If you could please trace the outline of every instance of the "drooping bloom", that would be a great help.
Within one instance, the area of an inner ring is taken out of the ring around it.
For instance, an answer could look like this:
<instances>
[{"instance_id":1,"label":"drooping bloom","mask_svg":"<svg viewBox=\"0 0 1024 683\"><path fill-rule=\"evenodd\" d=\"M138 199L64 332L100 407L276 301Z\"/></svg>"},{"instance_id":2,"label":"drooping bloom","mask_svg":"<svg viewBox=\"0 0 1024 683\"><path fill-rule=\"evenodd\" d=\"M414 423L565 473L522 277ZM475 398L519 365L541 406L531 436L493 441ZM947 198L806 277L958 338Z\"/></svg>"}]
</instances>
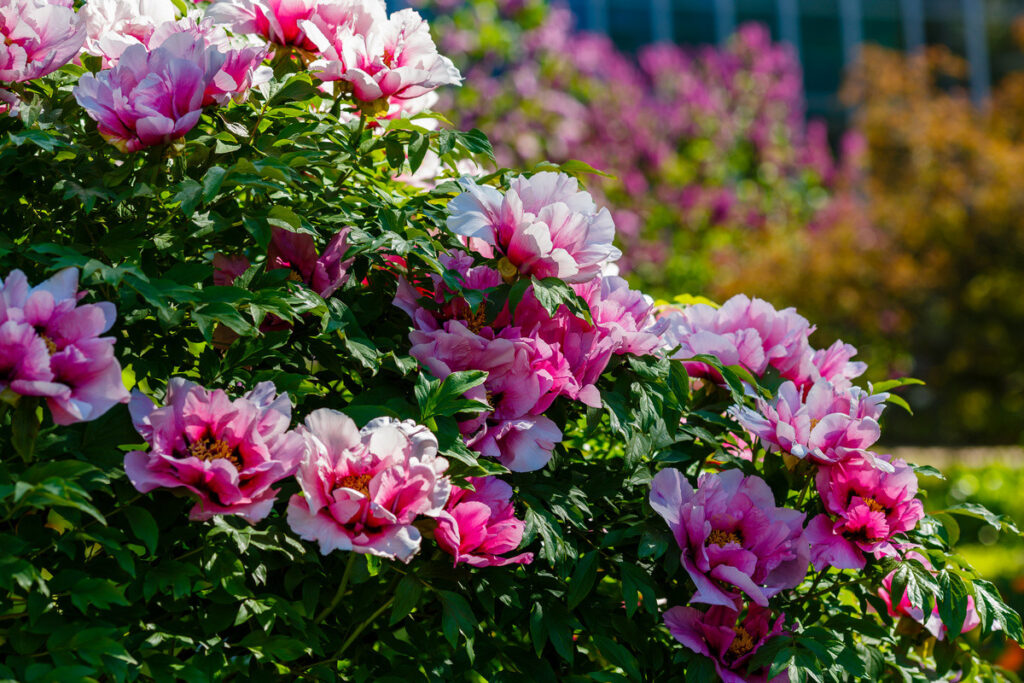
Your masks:
<instances>
[{"instance_id":1,"label":"drooping bloom","mask_svg":"<svg viewBox=\"0 0 1024 683\"><path fill-rule=\"evenodd\" d=\"M322 297L327 298L346 282L352 259L343 258L348 249L347 236L351 228L344 228L334 235L321 254L317 253L315 241L311 235L274 228L266 259L266 270L290 269L297 280L301 281ZM218 253L213 259L215 284L229 285L250 267L250 262L243 256L228 257Z\"/></svg>"},{"instance_id":2,"label":"drooping bloom","mask_svg":"<svg viewBox=\"0 0 1024 683\"><path fill-rule=\"evenodd\" d=\"M902 460L891 460L890 456L876 455L870 461L858 455L854 455L834 464L821 466L816 476L816 486L827 512L812 519L806 528L806 537L810 544L812 561L817 570L829 565L843 569L862 569L866 563L863 553L890 556L898 554L891 541L895 535L911 531L924 516L922 501L915 498L918 485L915 471ZM889 462L895 470L891 473L879 470L873 463L879 460Z\"/></svg>"},{"instance_id":3,"label":"drooping bloom","mask_svg":"<svg viewBox=\"0 0 1024 683\"><path fill-rule=\"evenodd\" d=\"M454 488L444 512L439 515L435 538L441 548L455 558L455 564L466 563L474 567L503 566L510 564L530 564L533 560L533 553L525 553L504 557L500 555L515 550L521 542L525 526L523 521L516 518L511 500L513 489L507 483L495 477L468 479L476 491L459 488Z\"/></svg>"},{"instance_id":4,"label":"drooping bloom","mask_svg":"<svg viewBox=\"0 0 1024 683\"><path fill-rule=\"evenodd\" d=\"M806 458L818 463L835 463L857 452L880 469L891 471L893 467L883 459L876 459L867 449L879 439L880 431L877 419L882 412L887 394L870 395L855 386L841 392L825 380L818 380L809 390L805 396L792 381L783 383L772 402L758 397L756 410L744 407L732 412L743 427L759 438L766 447L802 459Z\"/></svg>"},{"instance_id":5,"label":"drooping bloom","mask_svg":"<svg viewBox=\"0 0 1024 683\"><path fill-rule=\"evenodd\" d=\"M371 420L361 431L344 413L320 408L309 415L302 430L310 447L296 475L302 491L290 499L287 514L288 525L304 540L318 542L322 555L341 549L408 562L420 548L421 534L414 524L419 517L439 517L449 497L451 485L444 473L449 463L437 454L437 439L428 429L411 421L401 422L388 417Z\"/></svg>"},{"instance_id":6,"label":"drooping bloom","mask_svg":"<svg viewBox=\"0 0 1024 683\"><path fill-rule=\"evenodd\" d=\"M808 547L802 536L805 514L794 510L776 507L772 493L767 484L757 476L744 477L740 470L701 475L696 492L679 470L668 468L659 472L652 481L650 499L651 507L665 519L682 551L681 562L698 589L690 601L735 608L743 595L762 607L768 606L768 599L783 590L794 587L802 581L808 569Z\"/></svg>"},{"instance_id":7,"label":"drooping bloom","mask_svg":"<svg viewBox=\"0 0 1024 683\"><path fill-rule=\"evenodd\" d=\"M319 58L310 64L310 68L322 81L342 81L350 85L354 98L364 102L395 99L407 100L421 97L444 85L457 85L461 83L461 74L451 61L438 53L427 24L415 10L407 9L396 12L383 22L378 11L350 2L345 5L321 4L308 20L298 23L319 51Z\"/></svg>"},{"instance_id":8,"label":"drooping bloom","mask_svg":"<svg viewBox=\"0 0 1024 683\"><path fill-rule=\"evenodd\" d=\"M96 419L116 404L128 402L129 396L123 384L120 365L114 354L114 338L101 336L111 328L116 318L116 310L110 302L78 305L85 292L78 292L78 270L68 267L34 288L29 285L26 276L19 270L12 271L0 285L0 391L8 389L20 395L44 397L56 424L64 425Z\"/></svg>"},{"instance_id":9,"label":"drooping bloom","mask_svg":"<svg viewBox=\"0 0 1024 683\"><path fill-rule=\"evenodd\" d=\"M926 620L922 606L913 604L909 592L905 590L901 599L897 605L893 605L891 595L893 578L895 574L895 570L884 578L878 592L879 597L883 600L887 607L889 615L893 617L906 617L918 623L930 632L937 640L944 640L948 632L948 627L942 622L937 605L933 600L932 610ZM960 633L967 633L980 625L980 617L977 612L973 596L967 596L967 612ZM926 569L933 571L933 567L926 557L916 552L908 552L904 559L913 559L922 563Z\"/></svg>"},{"instance_id":10,"label":"drooping bloom","mask_svg":"<svg viewBox=\"0 0 1024 683\"><path fill-rule=\"evenodd\" d=\"M763 375L769 366L776 368L783 377L802 385L816 378L816 370L812 362L813 353L807 339L814 329L793 307L778 311L766 301L741 295L730 298L718 309L706 304L696 304L663 313L655 329L661 333L665 350L680 348L672 357L684 360L702 354L714 356L725 365L741 365L757 377ZM684 363L691 377L705 377L717 382L721 379L716 371L705 363L693 361Z\"/></svg>"},{"instance_id":11,"label":"drooping bloom","mask_svg":"<svg viewBox=\"0 0 1024 683\"><path fill-rule=\"evenodd\" d=\"M190 512L190 520L206 520L216 515L236 514L253 524L270 514L278 490L273 485L294 473L306 448L304 438L294 431L289 431L292 404L286 394L277 395L273 382L262 382L240 399L231 400L223 390L209 390L182 378L172 378L168 385L166 405L159 407L138 391L133 392L130 408L135 428L151 447L148 451L131 451L125 457L124 466L130 481L143 494L160 487L185 489L198 500Z\"/></svg>"},{"instance_id":12,"label":"drooping bloom","mask_svg":"<svg viewBox=\"0 0 1024 683\"><path fill-rule=\"evenodd\" d=\"M449 202L448 228L454 233L492 245L522 276L557 277L569 283L586 282L599 274L603 266L618 259L622 254L612 243L615 231L613 221L607 209L598 210L590 194L580 190L576 179L562 173L542 172L530 177L520 176L512 181L507 192L465 181L466 191Z\"/></svg>"},{"instance_id":13,"label":"drooping bloom","mask_svg":"<svg viewBox=\"0 0 1024 683\"><path fill-rule=\"evenodd\" d=\"M516 328L505 328L497 338L489 327L474 333L460 321L450 320L439 329L431 331L414 330L409 334L413 345L410 351L434 376L443 379L455 371L480 370L489 372L485 383L469 389L465 397L489 403L493 410L459 424L468 444L486 456L495 457L512 471L533 471L547 464L555 443L561 441L561 432L553 422L542 414L557 396L555 388L569 372L562 358L544 341L521 336Z\"/></svg>"},{"instance_id":14,"label":"drooping bloom","mask_svg":"<svg viewBox=\"0 0 1024 683\"><path fill-rule=\"evenodd\" d=\"M226 59L225 53L206 45L204 37L182 32L174 34L151 52L141 45L132 45L125 50L115 67L96 74L83 74L72 94L90 117L97 121L100 134L122 152L133 152L144 148L166 143L182 137L199 122L206 90L212 85Z\"/></svg>"},{"instance_id":15,"label":"drooping bloom","mask_svg":"<svg viewBox=\"0 0 1024 683\"><path fill-rule=\"evenodd\" d=\"M74 10L71 2L64 0L49 2L45 0L1 0L0 5L0 35L4 39L0 43L0 82L21 82L41 77L58 69L71 61L85 42L86 34L82 19Z\"/></svg>"},{"instance_id":16,"label":"drooping bloom","mask_svg":"<svg viewBox=\"0 0 1024 683\"><path fill-rule=\"evenodd\" d=\"M178 11L172 0L88 0L79 11L84 20L87 34L83 51L92 55L102 57L104 69L115 64L127 48L132 45L150 46L150 40L158 26L177 21Z\"/></svg>"},{"instance_id":17,"label":"drooping bloom","mask_svg":"<svg viewBox=\"0 0 1024 683\"><path fill-rule=\"evenodd\" d=\"M768 639L783 632L784 615L780 615L773 623L771 609L750 603L743 615L734 607L715 605L703 612L690 606L675 606L663 614L664 621L673 637L689 649L713 660L717 672L724 683L765 683L767 677L766 672L747 674L747 662ZM782 683L790 679L785 671L772 679L772 683Z\"/></svg>"}]
</instances>

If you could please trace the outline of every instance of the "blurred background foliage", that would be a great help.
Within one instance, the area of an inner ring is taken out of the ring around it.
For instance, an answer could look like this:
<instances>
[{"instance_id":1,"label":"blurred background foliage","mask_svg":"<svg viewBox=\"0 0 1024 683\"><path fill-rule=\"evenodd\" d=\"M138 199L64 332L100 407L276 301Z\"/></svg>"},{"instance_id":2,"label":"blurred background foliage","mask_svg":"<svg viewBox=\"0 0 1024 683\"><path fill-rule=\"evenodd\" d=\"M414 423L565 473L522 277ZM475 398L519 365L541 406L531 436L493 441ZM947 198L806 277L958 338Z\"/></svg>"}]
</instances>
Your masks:
<instances>
[{"instance_id":1,"label":"blurred background foliage","mask_svg":"<svg viewBox=\"0 0 1024 683\"><path fill-rule=\"evenodd\" d=\"M646 46L626 55L605 36L575 31L571 13L536 0L434 2L436 35L466 74L466 83L439 107L461 126L488 129L501 165L518 166L580 159L610 174L589 184L613 208L632 284L667 299L684 292L720 301L738 292L764 297L778 306L793 306L818 324L822 338L837 336L856 345L873 369L873 380L912 374L928 383L907 393L916 418L892 417L886 432L891 443L967 445L1024 443L1024 286L1024 193L1019 189L1024 172L1024 73L1010 72L995 84L990 104L973 106L966 88L966 64L949 50L937 47L912 55L865 45L841 92L848 112L846 129L828 131L822 121L808 120L800 64L789 45L773 42L766 26L744 24L723 47Z\"/></svg>"}]
</instances>

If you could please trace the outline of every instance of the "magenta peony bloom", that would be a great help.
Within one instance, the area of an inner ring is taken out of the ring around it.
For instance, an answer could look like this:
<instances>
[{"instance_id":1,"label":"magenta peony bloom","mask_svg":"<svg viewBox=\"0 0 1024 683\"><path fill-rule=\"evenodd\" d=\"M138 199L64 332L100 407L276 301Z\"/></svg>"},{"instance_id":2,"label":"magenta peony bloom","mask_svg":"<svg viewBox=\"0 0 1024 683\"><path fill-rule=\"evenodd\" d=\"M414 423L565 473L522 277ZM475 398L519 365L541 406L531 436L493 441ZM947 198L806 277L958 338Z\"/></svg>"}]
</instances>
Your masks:
<instances>
[{"instance_id":1,"label":"magenta peony bloom","mask_svg":"<svg viewBox=\"0 0 1024 683\"><path fill-rule=\"evenodd\" d=\"M948 629L939 616L938 606L933 602L932 610L926 620L922 606L913 604L908 591L905 591L898 605L893 606L891 595L893 578L895 574L895 570L884 578L878 594L886 605L890 616L895 617L906 617L918 623L926 629L938 640L944 640L948 633ZM960 633L967 633L980 625L980 617L977 613L973 596L967 596L967 613ZM933 570L933 566L925 556L915 552L911 552L906 554L905 559L914 559L920 562L929 570Z\"/></svg>"},{"instance_id":2,"label":"magenta peony bloom","mask_svg":"<svg viewBox=\"0 0 1024 683\"><path fill-rule=\"evenodd\" d=\"M171 378L168 387L165 406L156 407L151 400L137 391L133 393L130 409L136 429L150 446L150 451L131 451L125 456L124 465L129 479L139 492L146 493L160 487L185 489L198 499L190 514L190 520L206 520L216 515L236 514L253 524L270 514L278 490L270 487L294 473L307 446L299 433L289 431L291 404L286 394L277 395L272 382L262 382L246 395L233 401L221 390L210 391L182 378Z\"/></svg>"},{"instance_id":3,"label":"magenta peony bloom","mask_svg":"<svg viewBox=\"0 0 1024 683\"><path fill-rule=\"evenodd\" d=\"M207 11L207 16L217 23L226 25L234 34L256 34L275 44L286 46L296 46L308 50L315 50L316 46L306 35L298 23L309 18L319 4L318 0L216 0ZM368 0L357 4L376 5L379 0ZM344 4L345 0L337 0L338 4Z\"/></svg>"},{"instance_id":4,"label":"magenta peony bloom","mask_svg":"<svg viewBox=\"0 0 1024 683\"><path fill-rule=\"evenodd\" d=\"M42 77L60 68L72 60L85 42L86 34L81 17L74 10L71 2L58 0L54 2L43 0L0 0L0 33L3 39L0 43L0 82L20 82Z\"/></svg>"},{"instance_id":5,"label":"magenta peony bloom","mask_svg":"<svg viewBox=\"0 0 1024 683\"><path fill-rule=\"evenodd\" d=\"M855 362L850 359L858 352L856 348L841 341L837 341L827 349L817 350L813 353L812 362L820 377L830 382L840 390L844 390L852 386L851 380L863 374L867 368L867 364L863 362Z\"/></svg>"},{"instance_id":6,"label":"magenta peony bloom","mask_svg":"<svg viewBox=\"0 0 1024 683\"><path fill-rule=\"evenodd\" d=\"M825 380L818 380L804 395L793 382L782 383L773 402L758 397L756 411L745 407L734 409L733 414L743 427L759 438L766 447L803 459L825 464L837 462L858 452L880 469L892 471L892 466L885 460L875 458L867 449L879 439L880 431L877 419L882 412L887 394L870 395L855 386L841 392Z\"/></svg>"},{"instance_id":7,"label":"magenta peony bloom","mask_svg":"<svg viewBox=\"0 0 1024 683\"><path fill-rule=\"evenodd\" d=\"M571 283L585 282L599 275L603 266L618 259L622 253L613 245L614 225L606 208L598 211L590 194L580 190L576 179L562 173L541 172L531 177L520 176L512 181L504 194L492 187L477 185L469 180L464 181L467 191L450 201L447 225L452 232L493 245L523 276L556 277Z\"/></svg>"},{"instance_id":8,"label":"magenta peony bloom","mask_svg":"<svg viewBox=\"0 0 1024 683\"><path fill-rule=\"evenodd\" d=\"M448 286L440 275L431 275L430 280L417 288L403 277L398 278L398 287L393 303L407 313L413 320L414 326L421 331L431 331L439 329L440 325L447 320L460 320L472 331L477 332L485 326L486 306L483 301L474 308L461 296ZM497 271L487 266L475 266L472 256L464 252L458 251L439 256L439 261L447 269L456 273L455 279L463 289L482 291L501 285L502 279ZM432 299L431 309L425 308L423 299Z\"/></svg>"},{"instance_id":9,"label":"magenta peony bloom","mask_svg":"<svg viewBox=\"0 0 1024 683\"><path fill-rule=\"evenodd\" d=\"M783 377L802 385L817 376L807 338L815 329L792 308L778 311L767 302L756 298L752 300L744 295L735 295L717 309L705 304L695 304L680 310L672 310L662 315L655 329L662 335L663 345L667 350L680 347L672 358L685 360L700 354L713 355L725 365L741 365L758 377L763 375L769 366L776 368ZM685 365L691 377L705 377L717 382L721 380L717 372L704 363L688 361Z\"/></svg>"},{"instance_id":10,"label":"magenta peony bloom","mask_svg":"<svg viewBox=\"0 0 1024 683\"><path fill-rule=\"evenodd\" d=\"M9 390L20 395L45 397L56 424L64 425L96 419L116 404L128 402L129 396L123 384L120 365L113 352L114 338L101 336L111 328L116 318L116 310L110 302L78 305L85 292L78 292L78 270L68 267L36 287L30 287L26 277L20 270L12 271L0 285L0 391Z\"/></svg>"},{"instance_id":11,"label":"magenta peony bloom","mask_svg":"<svg viewBox=\"0 0 1024 683\"><path fill-rule=\"evenodd\" d=\"M85 24L86 34L84 51L91 55L102 57L103 68L107 68L114 65L129 46L134 45L150 46L151 39L158 26L177 21L178 11L172 0L87 0L80 12Z\"/></svg>"},{"instance_id":12,"label":"magenta peony bloom","mask_svg":"<svg viewBox=\"0 0 1024 683\"><path fill-rule=\"evenodd\" d=\"M415 10L407 9L393 13L385 22L372 3L351 2L346 4L321 4L307 21L298 24L315 44L320 57L308 66L322 81L342 81L348 84L357 100L367 102L389 99L407 100L424 96L440 86L461 84L462 76L449 58L439 55L426 23Z\"/></svg>"},{"instance_id":13,"label":"magenta peony bloom","mask_svg":"<svg viewBox=\"0 0 1024 683\"><path fill-rule=\"evenodd\" d=\"M513 491L511 486L496 477L474 478L468 479L476 491L454 488L444 512L439 515L435 538L440 547L455 558L455 565L463 562L475 567L494 566L504 566L510 564L530 564L533 560L533 553L523 553L509 557L499 556L517 548L521 542L525 526L523 521L515 517L511 499Z\"/></svg>"},{"instance_id":14,"label":"magenta peony bloom","mask_svg":"<svg viewBox=\"0 0 1024 683\"><path fill-rule=\"evenodd\" d=\"M133 152L144 148L166 143L182 137L199 122L205 94L225 62L226 56L218 50L207 46L203 37L186 33L176 33L150 52L141 45L133 45L127 48L114 68L99 73L83 75L72 93L90 117L97 121L100 134L122 152Z\"/></svg>"},{"instance_id":15,"label":"magenta peony bloom","mask_svg":"<svg viewBox=\"0 0 1024 683\"><path fill-rule=\"evenodd\" d=\"M751 603L742 617L735 607L715 605L703 612L688 606L673 607L663 614L664 621L673 637L689 649L714 661L716 671L724 683L765 683L767 677L766 672L747 674L747 662L767 639L783 633L784 616L780 615L772 624L771 609ZM782 683L789 680L788 673L784 671L772 679L772 683Z\"/></svg>"},{"instance_id":16,"label":"magenta peony bloom","mask_svg":"<svg viewBox=\"0 0 1024 683\"><path fill-rule=\"evenodd\" d=\"M288 525L305 541L318 541L321 553L325 555L335 550L349 550L408 562L420 548L421 536L414 523L420 516L439 517L449 497L451 485L444 473L449 463L437 455L437 440L429 430L410 421L399 422L390 418L378 418L371 421L360 431L344 413L320 408L306 418L303 432L310 448L296 476L303 492L290 498L287 514Z\"/></svg>"},{"instance_id":17,"label":"magenta peony bloom","mask_svg":"<svg viewBox=\"0 0 1024 683\"><path fill-rule=\"evenodd\" d=\"M827 512L812 519L806 528L806 537L811 545L811 557L816 570L829 565L842 569L862 569L866 563L862 553L890 556L898 554L891 541L895 535L911 531L924 516L922 501L915 499L918 484L914 470L901 460L891 461L891 456L877 455L870 461L854 454L835 464L820 466L816 479L816 485ZM879 470L873 463L879 460L889 462L895 470L890 473Z\"/></svg>"},{"instance_id":18,"label":"magenta peony bloom","mask_svg":"<svg viewBox=\"0 0 1024 683\"><path fill-rule=\"evenodd\" d=\"M682 552L681 562L698 589L690 601L722 606L734 609L743 595L762 607L768 606L768 599L781 591L798 585L806 575L808 567L808 547L802 536L805 514L789 509L775 507L773 495L765 482L757 476L744 477L739 469L701 475L696 492L677 469L667 468L657 474L651 483L650 504L667 522Z\"/></svg>"},{"instance_id":19,"label":"magenta peony bloom","mask_svg":"<svg viewBox=\"0 0 1024 683\"><path fill-rule=\"evenodd\" d=\"M454 371L479 370L489 372L484 384L470 389L465 396L490 404L493 410L459 424L468 445L486 456L495 457L510 470L524 472L539 469L547 464L555 443L561 441L561 433L551 420L541 415L558 395L555 389L568 376L569 370L564 361L551 346L539 339L520 336L517 328L505 328L498 338L488 326L474 333L461 322L452 319L435 331L414 330L409 334L413 345L410 351L434 376L443 379Z\"/></svg>"}]
</instances>

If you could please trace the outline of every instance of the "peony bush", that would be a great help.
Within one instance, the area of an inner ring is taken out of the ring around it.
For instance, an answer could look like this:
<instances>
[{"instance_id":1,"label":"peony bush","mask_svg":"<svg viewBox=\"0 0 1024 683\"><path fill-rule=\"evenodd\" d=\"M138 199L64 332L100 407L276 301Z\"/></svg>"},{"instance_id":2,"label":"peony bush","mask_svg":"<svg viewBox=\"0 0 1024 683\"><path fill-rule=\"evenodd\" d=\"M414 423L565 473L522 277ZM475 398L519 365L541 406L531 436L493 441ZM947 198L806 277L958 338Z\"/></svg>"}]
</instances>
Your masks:
<instances>
[{"instance_id":1,"label":"peony bush","mask_svg":"<svg viewBox=\"0 0 1024 683\"><path fill-rule=\"evenodd\" d=\"M582 184L592 170L582 161L530 169L497 168L485 133L458 130L430 110L438 88L457 86L461 78L412 9L391 14L376 0L282 3L235 0L149 12L140 3L87 0L84 6L9 3L1 8L11 60L23 65L3 79L7 113L0 122L0 425L0 677L6 680L666 680L997 680L1001 671L977 654L988 639L1022 639L1020 618L957 552L958 518L979 518L1009 534L1020 534L1010 521L969 502L924 514L917 477L941 475L874 450L900 382L859 386L865 367L843 341L812 339L815 327L796 312L741 295L722 304L658 305L617 276L616 219Z\"/></svg>"}]
</instances>

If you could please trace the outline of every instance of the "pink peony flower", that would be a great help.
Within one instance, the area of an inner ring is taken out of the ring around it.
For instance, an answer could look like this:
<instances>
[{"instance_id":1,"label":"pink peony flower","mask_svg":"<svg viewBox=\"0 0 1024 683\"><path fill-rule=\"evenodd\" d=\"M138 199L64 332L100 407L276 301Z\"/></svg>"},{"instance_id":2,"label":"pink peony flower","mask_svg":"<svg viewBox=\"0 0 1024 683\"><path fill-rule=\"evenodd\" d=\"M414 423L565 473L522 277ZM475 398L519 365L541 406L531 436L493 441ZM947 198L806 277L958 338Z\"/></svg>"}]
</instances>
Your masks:
<instances>
[{"instance_id":1,"label":"pink peony flower","mask_svg":"<svg viewBox=\"0 0 1024 683\"><path fill-rule=\"evenodd\" d=\"M837 341L827 349L817 350L813 353L812 363L817 371L818 376L830 382L840 390L844 390L852 386L851 380L863 374L867 368L867 364L863 362L855 362L850 359L858 352L856 348L841 341Z\"/></svg>"},{"instance_id":2,"label":"pink peony flower","mask_svg":"<svg viewBox=\"0 0 1024 683\"><path fill-rule=\"evenodd\" d=\"M83 75L72 93L90 117L97 121L100 134L122 152L133 152L144 148L166 143L182 137L198 123L207 89L212 85L227 57L218 49L207 47L203 37L185 33L171 35L162 45L149 52L141 45L134 45L127 48L114 68L99 73Z\"/></svg>"},{"instance_id":3,"label":"pink peony flower","mask_svg":"<svg viewBox=\"0 0 1024 683\"><path fill-rule=\"evenodd\" d=\"M802 536L805 515L794 510L775 507L773 495L765 482L757 476L744 477L739 469L701 475L695 492L679 470L668 468L659 472L651 482L650 504L667 522L682 552L681 562L698 589L690 601L735 608L743 595L762 607L768 606L768 599L785 589L797 586L806 575L808 567L808 547Z\"/></svg>"},{"instance_id":4,"label":"pink peony flower","mask_svg":"<svg viewBox=\"0 0 1024 683\"><path fill-rule=\"evenodd\" d=\"M887 394L870 395L855 386L841 392L825 380L818 380L804 395L793 382L786 382L781 385L775 398L771 402L758 397L756 411L746 407L736 408L731 412L744 428L759 438L766 447L803 459L825 464L837 462L853 454L859 453L880 469L892 472L892 466L885 459L877 459L867 449L879 439L880 431L877 419L882 412Z\"/></svg>"},{"instance_id":5,"label":"pink peony flower","mask_svg":"<svg viewBox=\"0 0 1024 683\"><path fill-rule=\"evenodd\" d=\"M150 41L158 26L177 21L178 11L172 0L87 0L80 11L87 34L83 51L91 55L102 57L103 68L107 68L114 65L129 46L136 45L151 47Z\"/></svg>"},{"instance_id":6,"label":"pink peony flower","mask_svg":"<svg viewBox=\"0 0 1024 683\"><path fill-rule=\"evenodd\" d=\"M486 296L474 307L452 289L440 275L431 275L430 280L417 287L403 277L399 277L397 291L393 303L409 315L417 329L424 331L437 330L446 320L460 320L473 332L481 331L486 321ZM462 289L482 292L501 285L502 279L497 271L487 266L475 266L472 255L457 251L439 257L439 261L446 269L455 273L455 280ZM432 303L430 310L424 307L425 299L430 299Z\"/></svg>"},{"instance_id":7,"label":"pink peony flower","mask_svg":"<svg viewBox=\"0 0 1024 683\"><path fill-rule=\"evenodd\" d=\"M130 409L136 429L150 446L150 451L131 451L125 456L124 465L130 481L143 494L160 487L185 489L198 499L190 514L190 520L206 520L216 515L236 514L253 524L270 514L278 490L271 486L295 472L306 448L303 437L290 430L291 404L286 393L278 396L272 382L262 382L246 395L233 401L221 390L210 391L182 378L172 378L167 387L166 406L158 407L138 391L133 392Z\"/></svg>"},{"instance_id":8,"label":"pink peony flower","mask_svg":"<svg viewBox=\"0 0 1024 683\"><path fill-rule=\"evenodd\" d=\"M12 271L0 285L0 391L9 390L20 395L45 397L56 424L64 425L96 419L116 404L128 402L129 396L123 384L120 366L113 352L114 338L100 336L110 329L116 318L116 310L110 302L78 305L85 292L78 292L78 270L68 267L36 287L30 287L26 277L20 270Z\"/></svg>"},{"instance_id":9,"label":"pink peony flower","mask_svg":"<svg viewBox=\"0 0 1024 683\"><path fill-rule=\"evenodd\" d=\"M891 595L893 578L895 574L895 570L884 578L878 594L886 605L890 616L895 617L906 617L920 624L938 640L944 640L948 633L948 629L939 616L938 605L933 603L932 610L926 620L922 606L913 604L908 591L905 591L898 605L893 605ZM980 618L976 610L975 603L973 596L967 596L967 613L960 633L967 633L980 625ZM914 559L922 563L926 569L933 571L933 567L926 557L916 552L909 552L904 559Z\"/></svg>"},{"instance_id":10,"label":"pink peony flower","mask_svg":"<svg viewBox=\"0 0 1024 683\"><path fill-rule=\"evenodd\" d=\"M350 85L354 96L358 101L371 102L387 99L407 100L423 96L443 85L461 84L462 76L449 58L439 55L430 34L428 25L415 10L407 9L395 12L384 22L375 5L351 2L343 5L320 5L307 21L300 21L299 25L319 51L319 58L308 66L322 81L343 81Z\"/></svg>"},{"instance_id":11,"label":"pink peony flower","mask_svg":"<svg viewBox=\"0 0 1024 683\"><path fill-rule=\"evenodd\" d=\"M576 179L561 173L542 172L530 177L521 176L513 180L504 194L492 187L477 185L470 180L464 180L466 191L449 202L448 228L454 233L492 245L522 276L557 277L569 283L587 282L599 274L603 266L618 259L622 253L612 245L614 225L606 208L598 211L590 194L580 190Z\"/></svg>"},{"instance_id":12,"label":"pink peony flower","mask_svg":"<svg viewBox=\"0 0 1024 683\"><path fill-rule=\"evenodd\" d=\"M561 441L561 433L551 420L541 415L558 395L554 389L569 373L563 359L545 341L521 336L516 328L506 328L497 338L489 327L474 333L459 321L450 320L439 329L425 332L416 329L410 333L411 353L436 377L443 379L454 371L479 370L489 372L485 383L468 390L466 397L489 403L493 410L461 423L459 428L466 437L467 444L487 456L494 457L511 470L523 472L539 469L548 463L554 443Z\"/></svg>"},{"instance_id":13,"label":"pink peony flower","mask_svg":"<svg viewBox=\"0 0 1024 683\"><path fill-rule=\"evenodd\" d=\"M521 541L525 526L523 521L515 517L511 499L513 491L511 486L496 477L468 479L476 491L459 488L454 488L445 510L438 518L438 526L435 532L435 539L440 547L455 558L455 565L463 562L475 567L494 566L504 566L510 564L530 564L533 560L533 553L523 553L509 557L499 556L517 549Z\"/></svg>"},{"instance_id":14,"label":"pink peony flower","mask_svg":"<svg viewBox=\"0 0 1024 683\"><path fill-rule=\"evenodd\" d=\"M672 310L662 315L654 330L661 334L664 348L668 350L679 347L673 358L685 360L700 354L713 355L725 365L741 365L758 377L763 375L769 366L776 368L783 377L802 384L817 377L808 338L814 328L792 308L778 311L767 302L760 299L751 299L744 295L735 295L718 309L705 304L695 304L680 310ZM717 382L721 380L717 372L704 363L688 361L685 365L691 377L705 377Z\"/></svg>"},{"instance_id":15,"label":"pink peony flower","mask_svg":"<svg viewBox=\"0 0 1024 683\"><path fill-rule=\"evenodd\" d=\"M295 46L308 50L315 50L316 46L306 35L305 31L299 26L299 22L309 19L319 4L318 0L216 0L207 11L207 16L217 23L226 25L234 34L256 34L275 44L286 46ZM383 5L379 0L366 0L368 1L348 4ZM339 5L345 4L345 0L337 0Z\"/></svg>"},{"instance_id":16,"label":"pink peony flower","mask_svg":"<svg viewBox=\"0 0 1024 683\"><path fill-rule=\"evenodd\" d=\"M613 342L615 355L628 353L639 356L652 354L662 345L659 337L650 329L654 323L653 302L641 292L630 289L628 284L623 278L616 276L599 276L585 283L573 285L573 289L588 303L592 320L597 329Z\"/></svg>"},{"instance_id":17,"label":"pink peony flower","mask_svg":"<svg viewBox=\"0 0 1024 683\"><path fill-rule=\"evenodd\" d=\"M360 431L344 413L320 408L306 418L303 432L310 448L296 476L303 492L290 498L287 514L288 525L304 540L317 541L324 556L334 550L349 550L408 562L420 548L421 536L414 523L421 516L438 517L443 511L452 487L444 473L449 463L437 455L437 439L426 428L409 421L400 422L389 418L375 418Z\"/></svg>"},{"instance_id":18,"label":"pink peony flower","mask_svg":"<svg viewBox=\"0 0 1024 683\"><path fill-rule=\"evenodd\" d=\"M84 43L86 35L82 20L67 0L51 2L44 0L0 0L0 33L3 39L0 43L0 82L21 82L41 77L62 67L73 59Z\"/></svg>"},{"instance_id":19,"label":"pink peony flower","mask_svg":"<svg viewBox=\"0 0 1024 683\"><path fill-rule=\"evenodd\" d=\"M890 456L878 455L870 461L858 455L853 455L835 464L820 466L816 478L817 489L827 512L812 519L806 528L806 537L811 545L812 562L818 571L828 565L843 569L862 569L866 563L862 553L890 556L898 554L891 542L895 535L911 531L924 516L922 501L916 499L917 479L913 469L901 460L892 461ZM872 462L878 460L889 462L895 470L890 473L879 470Z\"/></svg>"},{"instance_id":20,"label":"pink peony flower","mask_svg":"<svg viewBox=\"0 0 1024 683\"><path fill-rule=\"evenodd\" d=\"M715 605L703 612L688 606L673 607L663 614L664 621L673 637L689 649L714 661L716 671L724 683L765 683L767 676L763 669L760 673L747 674L747 662L769 638L783 633L784 616L780 615L772 624L771 609L750 603L744 616L735 607ZM782 683L789 680L788 673L784 671L772 679L772 683Z\"/></svg>"}]
</instances>

